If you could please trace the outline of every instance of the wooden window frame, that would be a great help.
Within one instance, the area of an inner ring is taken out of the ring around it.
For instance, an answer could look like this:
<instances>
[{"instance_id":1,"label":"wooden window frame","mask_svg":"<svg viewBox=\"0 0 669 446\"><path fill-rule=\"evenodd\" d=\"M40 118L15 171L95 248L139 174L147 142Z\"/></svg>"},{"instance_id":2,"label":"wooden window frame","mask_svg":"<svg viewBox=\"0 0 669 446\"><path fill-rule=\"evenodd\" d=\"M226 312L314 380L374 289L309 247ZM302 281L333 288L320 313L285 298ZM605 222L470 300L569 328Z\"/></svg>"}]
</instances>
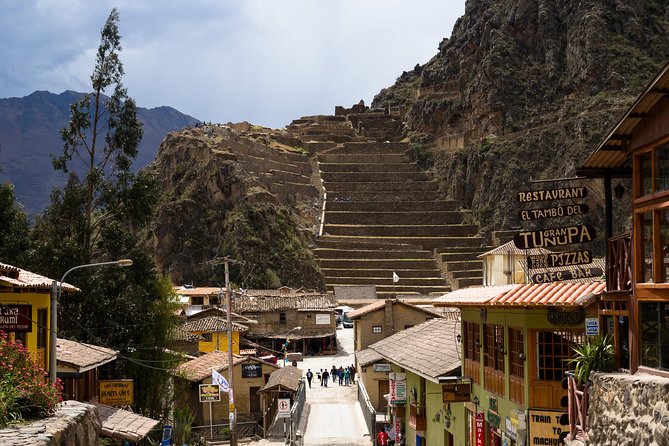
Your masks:
<instances>
[{"instance_id":1,"label":"wooden window frame","mask_svg":"<svg viewBox=\"0 0 669 446\"><path fill-rule=\"evenodd\" d=\"M463 321L464 345L463 349L464 351L464 367L463 374L466 376L471 376L474 383L479 384L481 383L481 379L480 375L481 365L480 359L481 353L481 337L480 323L474 322Z\"/></svg>"},{"instance_id":2,"label":"wooden window frame","mask_svg":"<svg viewBox=\"0 0 669 446\"><path fill-rule=\"evenodd\" d=\"M489 324L483 324L483 344L484 366L484 389L501 396L505 396L505 371L506 361L505 357L506 353L505 346L505 328L503 325Z\"/></svg>"},{"instance_id":3,"label":"wooden window frame","mask_svg":"<svg viewBox=\"0 0 669 446\"><path fill-rule=\"evenodd\" d=\"M536 349L535 353L536 359L536 369L534 379L538 381L561 382L565 373L570 367L566 361L574 356L573 346L584 343L586 337L584 331L568 330L535 330L536 340ZM542 342L542 334L552 335L553 339L560 338L566 338L566 342L557 343L555 342ZM560 346L562 352L566 352L568 355L554 355L555 346ZM544 351L553 350L553 355L546 354L540 355L542 344L544 347ZM551 379L546 378L550 370ZM547 366L548 360L553 366Z\"/></svg>"}]
</instances>

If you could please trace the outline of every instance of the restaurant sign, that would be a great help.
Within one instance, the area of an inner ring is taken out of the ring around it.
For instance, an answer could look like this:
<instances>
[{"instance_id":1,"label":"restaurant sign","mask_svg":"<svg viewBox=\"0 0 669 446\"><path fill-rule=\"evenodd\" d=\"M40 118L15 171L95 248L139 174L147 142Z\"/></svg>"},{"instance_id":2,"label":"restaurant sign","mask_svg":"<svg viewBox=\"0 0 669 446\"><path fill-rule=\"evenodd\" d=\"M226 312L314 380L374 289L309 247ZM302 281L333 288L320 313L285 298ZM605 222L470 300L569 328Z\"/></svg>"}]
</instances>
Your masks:
<instances>
[{"instance_id":1,"label":"restaurant sign","mask_svg":"<svg viewBox=\"0 0 669 446\"><path fill-rule=\"evenodd\" d=\"M201 403L210 402L221 402L220 390L218 385L212 384L199 384L199 400Z\"/></svg>"},{"instance_id":2,"label":"restaurant sign","mask_svg":"<svg viewBox=\"0 0 669 446\"><path fill-rule=\"evenodd\" d=\"M118 406L133 405L133 379L122 379L118 380L99 380L99 403L112 406Z\"/></svg>"},{"instance_id":3,"label":"restaurant sign","mask_svg":"<svg viewBox=\"0 0 669 446\"><path fill-rule=\"evenodd\" d=\"M596 236L596 232L594 226L587 224L581 225L553 228L531 231L524 231L515 235L513 240L515 246L519 249L544 248L555 246L563 246L573 244L592 242Z\"/></svg>"},{"instance_id":4,"label":"restaurant sign","mask_svg":"<svg viewBox=\"0 0 669 446\"><path fill-rule=\"evenodd\" d=\"M32 332L32 325L31 321L32 317L32 305L6 305L0 305L0 330L8 332Z\"/></svg>"},{"instance_id":5,"label":"restaurant sign","mask_svg":"<svg viewBox=\"0 0 669 446\"><path fill-rule=\"evenodd\" d=\"M578 250L580 251L560 252L543 254L531 255L527 255L527 264L529 269L549 268L560 267L567 267L579 265L589 264L593 261L592 250Z\"/></svg>"},{"instance_id":6,"label":"restaurant sign","mask_svg":"<svg viewBox=\"0 0 669 446\"><path fill-rule=\"evenodd\" d=\"M580 325L584 323L585 319L585 310L581 307L574 310L564 310L552 307L548 307L547 318L551 324L559 326Z\"/></svg>"},{"instance_id":7,"label":"restaurant sign","mask_svg":"<svg viewBox=\"0 0 669 446\"><path fill-rule=\"evenodd\" d=\"M458 382L443 384L442 387L442 397L444 403L455 402L465 402L470 401L471 397L471 382L467 381Z\"/></svg>"},{"instance_id":8,"label":"restaurant sign","mask_svg":"<svg viewBox=\"0 0 669 446\"><path fill-rule=\"evenodd\" d=\"M534 283L550 283L560 281L572 280L576 279L597 278L602 277L604 274L603 269L594 267L590 268L574 267L566 270L547 272L536 273L531 276L531 281Z\"/></svg>"},{"instance_id":9,"label":"restaurant sign","mask_svg":"<svg viewBox=\"0 0 669 446\"><path fill-rule=\"evenodd\" d=\"M397 373L391 372L387 375L389 376L390 394L390 399L389 403L392 405L402 405L406 404L407 400L406 393L406 373Z\"/></svg>"},{"instance_id":10,"label":"restaurant sign","mask_svg":"<svg viewBox=\"0 0 669 446\"><path fill-rule=\"evenodd\" d=\"M589 209L587 205L583 204L577 204L573 205L569 205L546 208L521 210L518 214L519 220L524 221L528 221L552 218L567 217L587 214Z\"/></svg>"},{"instance_id":11,"label":"restaurant sign","mask_svg":"<svg viewBox=\"0 0 669 446\"><path fill-rule=\"evenodd\" d=\"M562 188L543 190L519 192L517 198L520 203L525 203L547 201L567 199L581 199L586 197L588 193L587 187L569 187L567 188Z\"/></svg>"},{"instance_id":12,"label":"restaurant sign","mask_svg":"<svg viewBox=\"0 0 669 446\"><path fill-rule=\"evenodd\" d=\"M262 378L262 365L257 363L248 363L246 364L242 364L242 378Z\"/></svg>"}]
</instances>

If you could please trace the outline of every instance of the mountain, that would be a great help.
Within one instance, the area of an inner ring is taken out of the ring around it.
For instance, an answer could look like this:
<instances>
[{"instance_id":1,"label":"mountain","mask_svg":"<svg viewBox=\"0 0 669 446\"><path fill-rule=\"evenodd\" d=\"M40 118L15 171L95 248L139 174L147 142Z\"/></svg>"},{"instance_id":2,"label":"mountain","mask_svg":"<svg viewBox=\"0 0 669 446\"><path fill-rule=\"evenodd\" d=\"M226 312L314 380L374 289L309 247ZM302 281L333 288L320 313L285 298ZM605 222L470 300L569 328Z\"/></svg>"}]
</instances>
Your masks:
<instances>
[{"instance_id":1,"label":"mountain","mask_svg":"<svg viewBox=\"0 0 669 446\"><path fill-rule=\"evenodd\" d=\"M466 0L465 14L457 21L450 37L439 42L437 54L429 61L399 75L395 84L376 94L370 111L384 110L393 115L399 112L404 141L408 141L415 159L438 181L442 200L452 200L462 209L471 210L472 224L480 224L482 236L519 227L517 191L568 185L552 179L574 177L574 172L669 57L669 5L660 0ZM334 117L315 116L296 120L285 130L258 129L247 124L245 128L215 127L172 133L163 144L153 167L163 182L165 194L151 237L161 269L177 280L211 280L212 274L206 270L207 259L230 254L261 266L264 276L257 279L255 286L279 283L289 285L318 285L304 248L313 248L323 199L316 155L354 137L375 131L371 120L363 127L336 112ZM600 182L588 182L590 214L583 220L603 229L603 190ZM243 281L255 272L248 269L234 272ZM295 242L272 245L279 239ZM360 113L368 108L358 103ZM630 205L622 200L618 208ZM548 181L537 185L530 180Z\"/></svg>"},{"instance_id":2,"label":"mountain","mask_svg":"<svg viewBox=\"0 0 669 446\"><path fill-rule=\"evenodd\" d=\"M58 155L61 151L63 144L58 131L67 124L70 114L70 104L80 99L84 94L72 91L55 94L45 91L37 91L23 98L0 99L0 182L8 181L14 184L17 199L30 214L38 213L49 204L49 196L53 186L64 184L65 174L54 170L51 163L51 155ZM168 132L193 125L199 121L170 107L160 107L149 109L138 107L138 117L143 124L144 135L139 147L134 169L142 168L154 159L161 141Z\"/></svg>"}]
</instances>

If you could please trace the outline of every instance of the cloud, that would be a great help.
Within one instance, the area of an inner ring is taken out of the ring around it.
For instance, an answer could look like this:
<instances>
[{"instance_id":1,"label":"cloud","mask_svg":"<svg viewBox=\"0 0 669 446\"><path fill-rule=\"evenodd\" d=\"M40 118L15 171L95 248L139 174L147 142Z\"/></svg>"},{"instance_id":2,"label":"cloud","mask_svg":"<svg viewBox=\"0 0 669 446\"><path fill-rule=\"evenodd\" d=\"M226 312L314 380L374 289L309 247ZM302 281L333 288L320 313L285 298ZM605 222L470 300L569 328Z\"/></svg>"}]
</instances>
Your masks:
<instances>
[{"instance_id":1,"label":"cloud","mask_svg":"<svg viewBox=\"0 0 669 446\"><path fill-rule=\"evenodd\" d=\"M6 96L23 96L40 89L58 93L67 89L82 91L88 89L101 28L113 6L119 10L123 50L121 56L126 72L124 83L139 105L146 107L169 105L200 119L221 122L245 120L278 128L303 115L331 113L336 105L349 105L361 99L369 102L380 89L389 86L402 71L429 60L436 52L441 39L450 35L455 20L464 12L464 1L422 0L411 2L396 0L254 0L134 1L68 1L44 0L36 2L10 1L0 3L0 25L5 31L0 39L0 49L7 63L0 72L0 89Z\"/></svg>"}]
</instances>

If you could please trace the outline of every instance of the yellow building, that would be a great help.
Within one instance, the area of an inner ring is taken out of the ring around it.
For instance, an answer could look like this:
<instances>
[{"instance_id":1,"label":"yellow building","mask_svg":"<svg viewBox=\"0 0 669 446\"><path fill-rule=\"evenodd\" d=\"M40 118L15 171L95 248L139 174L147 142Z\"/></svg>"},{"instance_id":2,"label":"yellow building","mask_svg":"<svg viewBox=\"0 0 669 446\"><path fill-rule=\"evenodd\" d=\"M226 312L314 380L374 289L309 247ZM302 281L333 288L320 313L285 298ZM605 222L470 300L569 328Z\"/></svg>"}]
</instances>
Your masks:
<instances>
[{"instance_id":1,"label":"yellow building","mask_svg":"<svg viewBox=\"0 0 669 446\"><path fill-rule=\"evenodd\" d=\"M8 264L0 263L0 330L8 333L11 340L20 340L35 361L46 370L49 363L50 303L50 293L53 280ZM61 285L64 292L78 290L71 285L65 283Z\"/></svg>"},{"instance_id":2,"label":"yellow building","mask_svg":"<svg viewBox=\"0 0 669 446\"><path fill-rule=\"evenodd\" d=\"M219 351L228 352L228 347L227 320L221 317L215 316L211 316L187 321L181 327L183 331L197 335L201 337L198 344L198 351L201 353L207 353L215 351ZM248 329L243 325L233 322L233 330L232 337L233 353L239 356L240 350L240 333Z\"/></svg>"}]
</instances>

